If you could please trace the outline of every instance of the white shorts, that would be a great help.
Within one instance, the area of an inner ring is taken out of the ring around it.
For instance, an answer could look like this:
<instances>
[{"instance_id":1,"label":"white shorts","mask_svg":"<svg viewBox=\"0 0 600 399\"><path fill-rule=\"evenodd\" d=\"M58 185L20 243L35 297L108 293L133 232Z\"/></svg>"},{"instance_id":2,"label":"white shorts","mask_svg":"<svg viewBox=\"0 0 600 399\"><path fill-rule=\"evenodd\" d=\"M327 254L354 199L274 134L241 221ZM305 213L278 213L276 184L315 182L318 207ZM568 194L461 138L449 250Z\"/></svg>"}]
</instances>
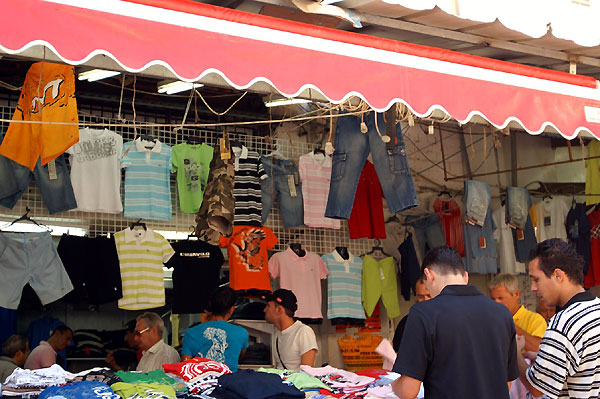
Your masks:
<instances>
[{"instance_id":1,"label":"white shorts","mask_svg":"<svg viewBox=\"0 0 600 399\"><path fill-rule=\"evenodd\" d=\"M53 302L61 298L74 288L53 243L52 238L48 232L34 233L22 233L0 232L0 284L0 306L9 309L17 309L20 302L23 288L28 282L38 296L43 305Z\"/></svg>"}]
</instances>

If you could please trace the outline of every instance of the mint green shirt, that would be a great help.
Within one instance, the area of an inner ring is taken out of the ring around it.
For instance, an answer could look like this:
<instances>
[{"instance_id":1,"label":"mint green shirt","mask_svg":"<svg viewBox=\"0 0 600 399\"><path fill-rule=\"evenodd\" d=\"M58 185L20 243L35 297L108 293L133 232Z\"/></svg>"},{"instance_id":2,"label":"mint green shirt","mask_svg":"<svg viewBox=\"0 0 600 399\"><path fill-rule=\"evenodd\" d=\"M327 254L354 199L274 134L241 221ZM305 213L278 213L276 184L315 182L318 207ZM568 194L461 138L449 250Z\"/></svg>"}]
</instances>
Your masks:
<instances>
[{"instance_id":1,"label":"mint green shirt","mask_svg":"<svg viewBox=\"0 0 600 399\"><path fill-rule=\"evenodd\" d=\"M210 165L213 157L213 148L206 144L195 144L181 143L172 147L172 159L173 171L177 173L177 182L180 208L182 213L197 213L202 203L208 177Z\"/></svg>"}]
</instances>

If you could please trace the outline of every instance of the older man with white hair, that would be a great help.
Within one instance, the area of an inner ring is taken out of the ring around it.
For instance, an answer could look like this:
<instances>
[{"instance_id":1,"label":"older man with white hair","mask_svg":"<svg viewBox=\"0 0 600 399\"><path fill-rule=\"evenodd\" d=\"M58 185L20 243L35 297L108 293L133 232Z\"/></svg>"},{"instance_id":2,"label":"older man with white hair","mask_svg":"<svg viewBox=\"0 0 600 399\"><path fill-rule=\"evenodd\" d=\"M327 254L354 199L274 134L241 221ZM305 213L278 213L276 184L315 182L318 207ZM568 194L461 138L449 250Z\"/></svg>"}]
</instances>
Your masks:
<instances>
[{"instance_id":1,"label":"older man with white hair","mask_svg":"<svg viewBox=\"0 0 600 399\"><path fill-rule=\"evenodd\" d=\"M180 356L176 350L164 342L162 338L164 327L164 323L160 316L153 312L146 312L137 317L136 327L134 332L136 341L139 349L143 351L142 357L135 371L148 372L160 369L163 364L175 363L180 361Z\"/></svg>"}]
</instances>

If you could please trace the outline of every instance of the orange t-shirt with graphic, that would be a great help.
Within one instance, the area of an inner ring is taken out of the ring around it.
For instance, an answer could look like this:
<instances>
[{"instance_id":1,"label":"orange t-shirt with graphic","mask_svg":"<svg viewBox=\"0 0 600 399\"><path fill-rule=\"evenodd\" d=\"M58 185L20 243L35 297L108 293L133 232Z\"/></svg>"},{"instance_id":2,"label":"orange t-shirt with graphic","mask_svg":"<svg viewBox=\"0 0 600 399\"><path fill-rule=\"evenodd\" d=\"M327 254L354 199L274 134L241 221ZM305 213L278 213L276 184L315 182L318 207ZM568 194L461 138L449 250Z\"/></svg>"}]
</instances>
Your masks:
<instances>
[{"instance_id":1,"label":"orange t-shirt with graphic","mask_svg":"<svg viewBox=\"0 0 600 399\"><path fill-rule=\"evenodd\" d=\"M75 94L75 82L74 67L46 62L39 62L32 65L27 73L18 103L10 124L0 148L0 154L32 170L40 157L42 166L55 159L79 141L78 118ZM70 125L31 123L21 123L17 121L44 122L68 122Z\"/></svg>"},{"instance_id":2,"label":"orange t-shirt with graphic","mask_svg":"<svg viewBox=\"0 0 600 399\"><path fill-rule=\"evenodd\" d=\"M230 287L235 290L245 290L254 289L271 291L270 279L268 268L268 250L272 249L277 243L278 239L269 227L249 226L234 226L233 234L229 237L220 236L220 247L227 247L229 263Z\"/></svg>"}]
</instances>

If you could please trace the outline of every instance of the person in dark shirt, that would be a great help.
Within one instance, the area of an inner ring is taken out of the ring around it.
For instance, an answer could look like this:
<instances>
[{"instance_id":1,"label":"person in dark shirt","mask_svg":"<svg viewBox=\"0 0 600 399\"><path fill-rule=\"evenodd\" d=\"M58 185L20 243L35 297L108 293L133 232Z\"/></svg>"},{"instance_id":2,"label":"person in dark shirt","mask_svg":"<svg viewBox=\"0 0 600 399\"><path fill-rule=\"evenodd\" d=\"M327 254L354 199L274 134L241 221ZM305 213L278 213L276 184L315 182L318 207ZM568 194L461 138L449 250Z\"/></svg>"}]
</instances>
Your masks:
<instances>
[{"instance_id":1,"label":"person in dark shirt","mask_svg":"<svg viewBox=\"0 0 600 399\"><path fill-rule=\"evenodd\" d=\"M431 296L425 285L423 275L417 281L415 286L416 298L417 304L431 299ZM397 326L394 334L392 343L394 351L398 352L408 317L406 314L401 320Z\"/></svg>"},{"instance_id":2,"label":"person in dark shirt","mask_svg":"<svg viewBox=\"0 0 600 399\"><path fill-rule=\"evenodd\" d=\"M431 300L415 304L410 310L405 330L393 370L401 375L392 385L394 393L401 399L415 399L423 382L426 399L448 398L475 399L508 399L508 382L518 378L516 334L514 322L508 309L483 295L476 287L467 285L468 275L457 250L444 246L433 249L425 256L422 266L425 277L425 285L432 296Z\"/></svg>"}]
</instances>

